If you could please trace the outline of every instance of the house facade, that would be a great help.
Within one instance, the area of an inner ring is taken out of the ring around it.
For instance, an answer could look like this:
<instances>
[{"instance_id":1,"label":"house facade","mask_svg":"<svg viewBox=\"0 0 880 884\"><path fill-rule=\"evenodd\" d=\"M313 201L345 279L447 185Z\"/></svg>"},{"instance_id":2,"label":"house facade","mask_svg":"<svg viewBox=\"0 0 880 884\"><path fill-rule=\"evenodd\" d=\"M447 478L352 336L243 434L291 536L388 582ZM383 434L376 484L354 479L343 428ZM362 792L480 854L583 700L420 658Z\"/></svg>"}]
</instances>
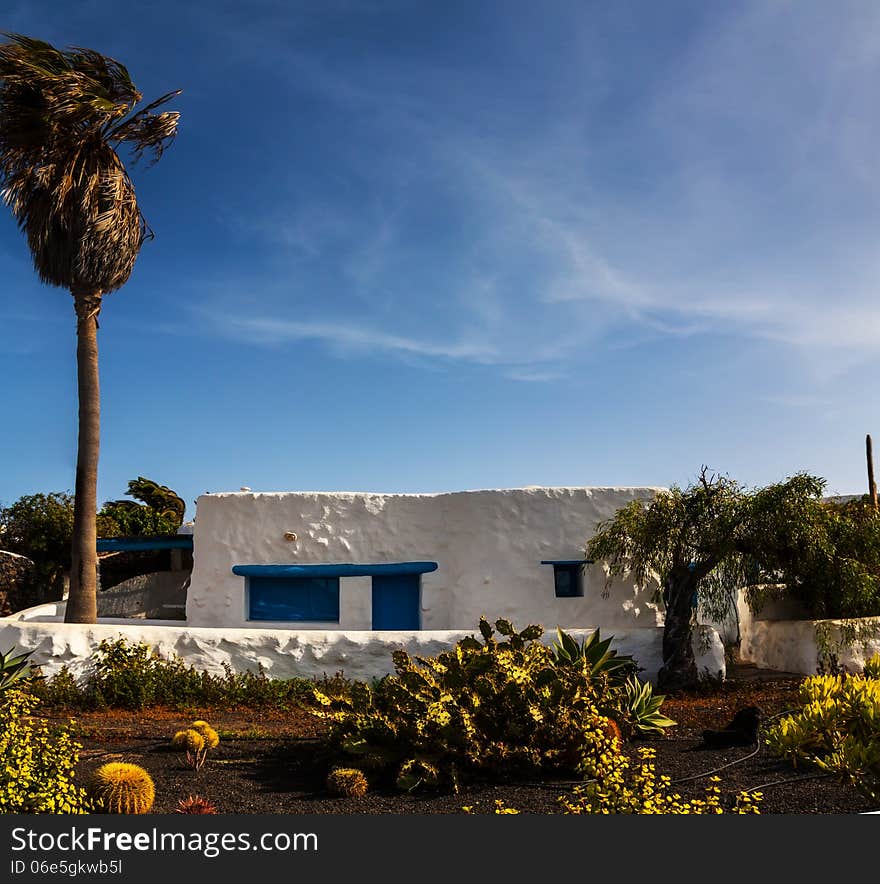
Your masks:
<instances>
[{"instance_id":1,"label":"house facade","mask_svg":"<svg viewBox=\"0 0 880 884\"><path fill-rule=\"evenodd\" d=\"M193 571L185 605L188 626L344 630L450 630L475 628L481 616L506 618L519 628L535 622L550 628L602 627L603 631L662 625L662 615L651 599L654 587L637 587L630 581L617 579L607 593L603 566L584 561L584 546L599 524L631 501L651 499L658 488L530 487L428 494L397 494L325 492L249 492L207 494L198 498L193 541Z\"/></svg>"}]
</instances>

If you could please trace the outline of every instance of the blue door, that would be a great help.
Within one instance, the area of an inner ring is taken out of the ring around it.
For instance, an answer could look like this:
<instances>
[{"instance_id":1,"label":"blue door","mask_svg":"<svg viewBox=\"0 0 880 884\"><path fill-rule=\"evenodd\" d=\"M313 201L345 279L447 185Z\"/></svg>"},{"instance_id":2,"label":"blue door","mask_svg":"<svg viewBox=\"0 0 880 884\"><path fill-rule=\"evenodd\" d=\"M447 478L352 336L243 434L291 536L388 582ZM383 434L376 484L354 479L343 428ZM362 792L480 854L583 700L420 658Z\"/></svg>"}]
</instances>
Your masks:
<instances>
[{"instance_id":1,"label":"blue door","mask_svg":"<svg viewBox=\"0 0 880 884\"><path fill-rule=\"evenodd\" d=\"M420 573L378 576L372 576L372 628L376 630L420 630Z\"/></svg>"}]
</instances>

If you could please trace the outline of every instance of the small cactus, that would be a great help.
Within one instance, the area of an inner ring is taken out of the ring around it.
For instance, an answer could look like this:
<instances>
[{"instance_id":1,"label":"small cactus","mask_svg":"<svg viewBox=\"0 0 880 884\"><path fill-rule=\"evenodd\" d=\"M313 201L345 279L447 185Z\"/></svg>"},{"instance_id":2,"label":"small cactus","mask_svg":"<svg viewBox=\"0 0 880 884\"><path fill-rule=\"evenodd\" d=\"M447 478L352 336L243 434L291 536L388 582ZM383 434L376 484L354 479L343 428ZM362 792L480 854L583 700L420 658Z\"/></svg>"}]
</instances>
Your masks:
<instances>
[{"instance_id":1,"label":"small cactus","mask_svg":"<svg viewBox=\"0 0 880 884\"><path fill-rule=\"evenodd\" d=\"M175 813L182 814L217 814L216 806L205 798L199 795L195 795L179 800Z\"/></svg>"},{"instance_id":2,"label":"small cactus","mask_svg":"<svg viewBox=\"0 0 880 884\"><path fill-rule=\"evenodd\" d=\"M109 762L96 769L89 787L89 792L99 810L112 814L147 814L154 803L155 791L153 780L144 768L134 764L122 762Z\"/></svg>"},{"instance_id":3,"label":"small cactus","mask_svg":"<svg viewBox=\"0 0 880 884\"><path fill-rule=\"evenodd\" d=\"M335 768L328 776L326 785L329 791L335 795L347 797L360 797L368 792L368 781L361 770L354 768Z\"/></svg>"},{"instance_id":4,"label":"small cactus","mask_svg":"<svg viewBox=\"0 0 880 884\"><path fill-rule=\"evenodd\" d=\"M195 720L189 727L198 732L203 738L205 749L214 749L219 744L220 740L218 733L212 726L205 721L201 720Z\"/></svg>"},{"instance_id":5,"label":"small cactus","mask_svg":"<svg viewBox=\"0 0 880 884\"><path fill-rule=\"evenodd\" d=\"M201 751L205 748L205 738L197 729L190 728L176 732L172 739L172 746L180 751L185 751L189 753L197 753Z\"/></svg>"}]
</instances>

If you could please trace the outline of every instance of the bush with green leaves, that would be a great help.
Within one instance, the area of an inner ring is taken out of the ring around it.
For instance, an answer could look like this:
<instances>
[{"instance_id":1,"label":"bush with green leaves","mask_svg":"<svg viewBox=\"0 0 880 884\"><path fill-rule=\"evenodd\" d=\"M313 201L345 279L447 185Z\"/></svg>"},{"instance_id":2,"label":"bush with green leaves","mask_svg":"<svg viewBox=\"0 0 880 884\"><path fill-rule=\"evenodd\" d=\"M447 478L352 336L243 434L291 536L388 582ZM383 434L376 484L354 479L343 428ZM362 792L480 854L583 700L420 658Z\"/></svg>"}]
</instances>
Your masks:
<instances>
[{"instance_id":1,"label":"bush with green leaves","mask_svg":"<svg viewBox=\"0 0 880 884\"><path fill-rule=\"evenodd\" d=\"M765 742L772 752L791 761L794 766L802 765L818 769L852 784L872 798L880 798L880 679L861 675L811 675L800 686L801 708L777 721L765 734Z\"/></svg>"},{"instance_id":2,"label":"bush with green leaves","mask_svg":"<svg viewBox=\"0 0 880 884\"><path fill-rule=\"evenodd\" d=\"M17 690L10 690L0 695L0 806L0 813L63 813L75 814L91 812L92 806L85 790L75 782L75 768L82 747L73 738L69 724L52 731L46 722L32 717L37 701L36 697Z\"/></svg>"},{"instance_id":3,"label":"bush with green leaves","mask_svg":"<svg viewBox=\"0 0 880 884\"><path fill-rule=\"evenodd\" d=\"M212 674L187 664L178 656L163 657L145 642L131 642L123 637L101 642L84 677L78 682L66 668L31 688L45 705L84 709L107 708L139 709L159 705L182 710L201 708L240 706L286 709L302 705L311 698L315 680L302 678L270 679L261 668L257 671L235 672L227 665L223 675ZM332 683L339 676L326 680Z\"/></svg>"},{"instance_id":4,"label":"bush with green leaves","mask_svg":"<svg viewBox=\"0 0 880 884\"><path fill-rule=\"evenodd\" d=\"M394 782L400 789L457 788L461 780L471 778L499 779L573 773L580 761L582 747L593 732L603 732L607 722L598 708L599 697L585 660L557 666L552 650L539 642L543 628L532 624L518 633L508 620L498 619L494 628L483 618L479 625L482 641L470 635L435 657L412 657L403 650L393 653L395 673L382 679L375 687L355 682L336 695L317 689L315 714L330 721L329 748L332 765L360 767L377 779Z\"/></svg>"},{"instance_id":5,"label":"bush with green leaves","mask_svg":"<svg viewBox=\"0 0 880 884\"><path fill-rule=\"evenodd\" d=\"M865 678L880 679L880 653L875 653L867 660L865 662L863 666L863 675Z\"/></svg>"}]
</instances>

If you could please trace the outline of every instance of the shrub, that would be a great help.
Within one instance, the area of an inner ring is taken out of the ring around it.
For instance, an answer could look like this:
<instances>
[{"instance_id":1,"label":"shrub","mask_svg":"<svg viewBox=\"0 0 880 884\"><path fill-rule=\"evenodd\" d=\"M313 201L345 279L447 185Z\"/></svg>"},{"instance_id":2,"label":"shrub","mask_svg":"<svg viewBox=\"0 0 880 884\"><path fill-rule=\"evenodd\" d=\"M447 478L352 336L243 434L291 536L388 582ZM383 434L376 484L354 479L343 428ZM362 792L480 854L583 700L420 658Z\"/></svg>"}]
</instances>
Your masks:
<instances>
[{"instance_id":1,"label":"shrub","mask_svg":"<svg viewBox=\"0 0 880 884\"><path fill-rule=\"evenodd\" d=\"M611 747L606 745L604 752L586 755L582 771L590 780L574 788L570 796L560 796L559 801L564 814L723 814L718 777L712 777L703 799L685 799L673 790L669 776L658 776L654 765L655 749L640 748L635 760L622 753L611 751ZM731 812L738 814L759 814L758 805L762 797L760 792L742 793L738 795Z\"/></svg>"},{"instance_id":2,"label":"shrub","mask_svg":"<svg viewBox=\"0 0 880 884\"><path fill-rule=\"evenodd\" d=\"M880 679L880 653L875 653L872 657L865 661L863 668L863 675L865 678Z\"/></svg>"},{"instance_id":3,"label":"shrub","mask_svg":"<svg viewBox=\"0 0 880 884\"><path fill-rule=\"evenodd\" d=\"M29 685L30 693L37 697L43 706L77 709L85 708L90 705L86 700L84 691L65 663L55 675L47 678L42 676L37 680Z\"/></svg>"},{"instance_id":4,"label":"shrub","mask_svg":"<svg viewBox=\"0 0 880 884\"><path fill-rule=\"evenodd\" d=\"M144 768L134 764L123 762L111 762L103 765L96 770L89 785L89 791L95 803L96 809L111 814L147 814L152 807L155 795L155 788L151 776Z\"/></svg>"},{"instance_id":5,"label":"shrub","mask_svg":"<svg viewBox=\"0 0 880 884\"><path fill-rule=\"evenodd\" d=\"M266 707L285 709L300 705L311 699L314 686L322 682L329 685L342 680L340 675L321 681L303 678L269 679L261 667L255 672L236 673L227 664L224 675L215 675L188 665L176 655L165 659L144 642L132 643L123 637L116 640L103 640L95 653L90 670L78 684L66 668L32 689L45 704L88 709L111 707L137 710L157 704L179 709L246 705L251 708Z\"/></svg>"},{"instance_id":6,"label":"shrub","mask_svg":"<svg viewBox=\"0 0 880 884\"><path fill-rule=\"evenodd\" d=\"M75 784L75 767L82 747L72 737L69 726L62 727L53 734L46 724L30 717L37 703L35 697L13 690L4 693L0 701L0 813L88 813L93 809L84 789Z\"/></svg>"},{"instance_id":7,"label":"shrub","mask_svg":"<svg viewBox=\"0 0 880 884\"><path fill-rule=\"evenodd\" d=\"M360 797L368 792L368 782L363 772L356 768L334 768L327 777L326 784L328 791L335 795L350 797Z\"/></svg>"},{"instance_id":8,"label":"shrub","mask_svg":"<svg viewBox=\"0 0 880 884\"><path fill-rule=\"evenodd\" d=\"M497 779L574 771L580 759L580 748L591 733L600 731L605 721L597 707L598 695L585 662L557 667L551 650L537 641L544 633L536 624L517 633L507 620L496 620L495 628L505 639L498 641L489 622L482 618L479 626L483 642L470 635L436 657L410 657L404 650L393 653L395 674L387 676L374 687L356 682L335 695L315 689L316 714L330 721L329 750L334 760L352 761L407 790L433 786L457 788L460 777L475 776Z\"/></svg>"},{"instance_id":9,"label":"shrub","mask_svg":"<svg viewBox=\"0 0 880 884\"><path fill-rule=\"evenodd\" d=\"M772 752L791 761L793 765L803 764L835 775L851 783L872 798L880 798L880 679L854 675L819 675L806 678L800 687L801 710L782 718L766 732L765 741Z\"/></svg>"}]
</instances>

